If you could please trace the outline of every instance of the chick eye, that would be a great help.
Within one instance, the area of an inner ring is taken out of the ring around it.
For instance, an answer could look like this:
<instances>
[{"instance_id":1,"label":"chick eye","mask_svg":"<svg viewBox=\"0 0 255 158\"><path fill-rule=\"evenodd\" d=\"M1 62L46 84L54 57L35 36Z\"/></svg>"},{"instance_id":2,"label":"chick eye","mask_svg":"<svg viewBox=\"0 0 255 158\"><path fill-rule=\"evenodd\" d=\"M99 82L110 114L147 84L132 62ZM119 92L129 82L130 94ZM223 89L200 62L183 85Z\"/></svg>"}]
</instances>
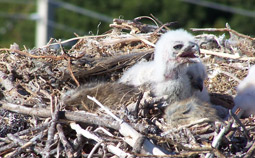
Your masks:
<instances>
[{"instance_id":1,"label":"chick eye","mask_svg":"<svg viewBox=\"0 0 255 158\"><path fill-rule=\"evenodd\" d=\"M173 48L178 50L182 48L183 46L183 44L178 44L173 47Z\"/></svg>"}]
</instances>

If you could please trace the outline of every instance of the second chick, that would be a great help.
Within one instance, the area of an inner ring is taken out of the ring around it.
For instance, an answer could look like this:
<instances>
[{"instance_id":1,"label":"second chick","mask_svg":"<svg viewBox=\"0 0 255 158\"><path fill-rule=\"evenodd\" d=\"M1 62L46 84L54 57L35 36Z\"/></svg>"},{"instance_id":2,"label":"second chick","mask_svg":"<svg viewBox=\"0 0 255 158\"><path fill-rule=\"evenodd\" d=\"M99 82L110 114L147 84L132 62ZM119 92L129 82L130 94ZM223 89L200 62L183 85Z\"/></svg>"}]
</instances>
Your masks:
<instances>
[{"instance_id":1,"label":"second chick","mask_svg":"<svg viewBox=\"0 0 255 158\"><path fill-rule=\"evenodd\" d=\"M170 105L165 109L165 113L164 117L168 127L175 128L182 126L194 124L203 119L206 119L205 122L210 122L221 121L221 118L220 118L216 108L210 104L206 102L204 102L200 100L195 97L191 97L191 98L178 102L176 102Z\"/></svg>"}]
</instances>

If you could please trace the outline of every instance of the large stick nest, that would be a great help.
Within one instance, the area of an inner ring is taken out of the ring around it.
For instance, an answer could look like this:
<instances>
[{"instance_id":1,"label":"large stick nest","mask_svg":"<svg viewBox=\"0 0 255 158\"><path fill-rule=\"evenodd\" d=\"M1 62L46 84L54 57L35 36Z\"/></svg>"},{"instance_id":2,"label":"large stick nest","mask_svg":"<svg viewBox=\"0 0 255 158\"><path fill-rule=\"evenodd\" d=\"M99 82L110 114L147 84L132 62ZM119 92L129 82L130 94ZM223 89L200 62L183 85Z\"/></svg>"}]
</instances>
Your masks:
<instances>
[{"instance_id":1,"label":"large stick nest","mask_svg":"<svg viewBox=\"0 0 255 158\"><path fill-rule=\"evenodd\" d=\"M53 156L72 157L108 157L116 155L122 157L128 156L139 157L147 156L139 152L139 142L134 146L127 145L119 131L120 123L101 113L80 112L76 109L67 109L61 102L61 96L67 91L86 83L95 82L115 82L125 70L140 60L144 59L149 60L153 59L154 46L160 35L168 30L167 24L161 27L141 23L138 19L130 21L119 19L114 19L111 30L105 34L101 35L77 37L66 41L51 40L48 44L41 48L29 49L20 49L17 44L13 44L9 49L5 48L1 49L0 62L1 107L0 112L0 156L19 157L49 157ZM206 124L200 124L171 130L166 136L160 136L160 123L162 111L151 108L147 113L134 122L126 120L137 131L157 145L170 153L172 157L204 157L208 152L218 157L232 157L236 155L248 157L252 155L255 147L253 137L254 117L239 120L231 115L225 125L213 126ZM236 94L236 85L245 77L250 66L254 63L255 56L254 38L243 35L226 26L226 28L218 29L190 29L195 32L205 32L209 34L198 34L196 38L201 48L201 58L207 67L208 77L205 84L210 93L212 102L229 108L233 107L233 98ZM79 123L86 132L85 137L78 134L70 127L70 122ZM64 47L65 43L78 40L76 44L68 49ZM221 137L217 140L220 145L216 147L211 146L215 137ZM212 31L222 35L218 36L211 34ZM237 122L237 127L232 126L233 122Z\"/></svg>"}]
</instances>

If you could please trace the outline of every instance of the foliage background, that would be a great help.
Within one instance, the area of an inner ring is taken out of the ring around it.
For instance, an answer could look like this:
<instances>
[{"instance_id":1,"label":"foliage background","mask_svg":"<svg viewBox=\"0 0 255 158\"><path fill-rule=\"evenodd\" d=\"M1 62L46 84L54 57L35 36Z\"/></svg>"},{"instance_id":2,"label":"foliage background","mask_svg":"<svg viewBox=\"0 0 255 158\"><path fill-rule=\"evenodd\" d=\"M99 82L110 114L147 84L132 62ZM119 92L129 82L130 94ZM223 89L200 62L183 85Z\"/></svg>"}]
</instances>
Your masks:
<instances>
[{"instance_id":1,"label":"foliage background","mask_svg":"<svg viewBox=\"0 0 255 158\"><path fill-rule=\"evenodd\" d=\"M229 23L232 28L242 33L249 35L255 35L255 18L229 13L184 2L180 0L112 0L108 1L104 0L61 0L80 7L95 11L113 18L117 18L120 17L126 19L132 19L139 16L147 16L152 14L164 23L174 21L178 21L178 27L186 28L186 29L194 27L199 28L203 28L207 27L214 28L225 27L225 23ZM0 0L0 47L7 47L14 42L18 43L20 45L25 45L29 48L34 48L35 30L35 26L36 22L27 18L26 16L16 17L18 16L9 17L5 14L30 15L36 12L36 4L35 0L27 1L30 3L11 3ZM101 34L110 29L108 23L72 12L56 6L54 18L55 22L65 25L79 31L79 35L96 34ZM207 0L227 5L232 7L239 8L251 11L255 10L255 1L231 0ZM54 29L53 37L59 39L67 39L75 36L72 31L67 31L63 29Z\"/></svg>"}]
</instances>

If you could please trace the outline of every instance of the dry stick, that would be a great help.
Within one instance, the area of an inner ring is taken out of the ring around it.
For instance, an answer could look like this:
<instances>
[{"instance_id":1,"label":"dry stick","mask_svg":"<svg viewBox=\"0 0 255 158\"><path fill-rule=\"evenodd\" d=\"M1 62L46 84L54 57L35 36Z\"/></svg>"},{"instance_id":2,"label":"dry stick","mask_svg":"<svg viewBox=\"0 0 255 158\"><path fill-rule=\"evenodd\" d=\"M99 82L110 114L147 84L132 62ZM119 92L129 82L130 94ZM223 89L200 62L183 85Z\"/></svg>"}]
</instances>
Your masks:
<instances>
[{"instance_id":1,"label":"dry stick","mask_svg":"<svg viewBox=\"0 0 255 158\"><path fill-rule=\"evenodd\" d=\"M31 116L35 116L33 115L40 117L50 117L51 115L49 110L44 108L31 108L20 105L14 104L12 103L0 102L2 104L0 105L3 109L18 113L23 114L29 115Z\"/></svg>"},{"instance_id":2,"label":"dry stick","mask_svg":"<svg viewBox=\"0 0 255 158\"><path fill-rule=\"evenodd\" d=\"M133 20L137 21L135 20L141 20L142 18L146 18L152 20L157 27L159 27L158 24L155 20L155 19L152 18L148 16L139 16L141 17L137 17Z\"/></svg>"},{"instance_id":3,"label":"dry stick","mask_svg":"<svg viewBox=\"0 0 255 158\"><path fill-rule=\"evenodd\" d=\"M51 101L52 117L51 124L48 130L48 136L45 148L44 149L43 157L47 158L50 157L50 148L54 140L54 136L57 122L59 118L58 114L59 112L59 104L57 104L57 102L56 97L52 96L51 97ZM55 110L55 111L53 110L54 108Z\"/></svg>"},{"instance_id":4,"label":"dry stick","mask_svg":"<svg viewBox=\"0 0 255 158\"><path fill-rule=\"evenodd\" d=\"M241 126L244 132L244 134L248 140L250 140L249 133L246 129L245 127L240 120L232 111L233 110L229 110L230 117L231 115L232 117L236 122L239 126Z\"/></svg>"},{"instance_id":5,"label":"dry stick","mask_svg":"<svg viewBox=\"0 0 255 158\"><path fill-rule=\"evenodd\" d=\"M254 156L255 146L255 140L250 148L246 153L244 157L245 158L249 158Z\"/></svg>"},{"instance_id":6,"label":"dry stick","mask_svg":"<svg viewBox=\"0 0 255 158\"><path fill-rule=\"evenodd\" d=\"M217 52L204 49L200 49L201 53L204 54L213 55L225 58L229 58L232 59L245 61L250 60L255 60L255 57L241 57L238 55L233 55L222 52Z\"/></svg>"},{"instance_id":7,"label":"dry stick","mask_svg":"<svg viewBox=\"0 0 255 158\"><path fill-rule=\"evenodd\" d=\"M87 96L88 98L96 103L103 109L112 117L120 123L120 127L119 131L124 137L124 141L128 143L131 147L134 147L139 139L141 139L143 136L134 129L128 124L114 115L110 110L103 105L97 100L93 97ZM155 155L165 155L170 153L166 151L164 151L155 145L151 143L148 139L144 139L144 141L143 146L142 144L144 150L149 153Z\"/></svg>"},{"instance_id":8,"label":"dry stick","mask_svg":"<svg viewBox=\"0 0 255 158\"><path fill-rule=\"evenodd\" d=\"M27 148L33 145L33 142L28 142L26 143L20 147L16 149L16 150L9 154L8 155L7 157L19 157L17 156Z\"/></svg>"},{"instance_id":9,"label":"dry stick","mask_svg":"<svg viewBox=\"0 0 255 158\"><path fill-rule=\"evenodd\" d=\"M114 137L114 135L113 135L108 131L102 127L98 127L98 128L93 131L95 132L102 131L102 132L111 137Z\"/></svg>"},{"instance_id":10,"label":"dry stick","mask_svg":"<svg viewBox=\"0 0 255 158\"><path fill-rule=\"evenodd\" d=\"M80 85L80 84L74 75L73 71L72 70L71 63L71 59L69 56L68 61L68 69L70 73L71 76L75 82L78 88Z\"/></svg>"},{"instance_id":11,"label":"dry stick","mask_svg":"<svg viewBox=\"0 0 255 158\"><path fill-rule=\"evenodd\" d=\"M73 144L73 146L75 150L74 157L79 157L81 154L83 147L85 143L83 143L85 139L81 134L77 134Z\"/></svg>"},{"instance_id":12,"label":"dry stick","mask_svg":"<svg viewBox=\"0 0 255 158\"><path fill-rule=\"evenodd\" d=\"M226 132L227 130L227 128L225 127L223 127L217 136L215 136L213 140L212 145L213 148L218 149L219 146L221 142L222 138ZM206 158L209 158L214 157L214 153L207 153Z\"/></svg>"},{"instance_id":13,"label":"dry stick","mask_svg":"<svg viewBox=\"0 0 255 158\"><path fill-rule=\"evenodd\" d=\"M81 134L85 137L89 139L95 140L96 142L100 143L104 142L102 141L104 140L94 134L88 131L81 128L78 124L74 123L70 123L71 128L75 130L77 134ZM120 149L118 150L122 152L118 153L113 153L120 157L121 156L123 155L119 155L125 153L125 157L132 156L128 153L126 153ZM116 147L112 145L107 145L107 146L111 146Z\"/></svg>"},{"instance_id":14,"label":"dry stick","mask_svg":"<svg viewBox=\"0 0 255 158\"><path fill-rule=\"evenodd\" d=\"M101 41L100 44L105 45L103 46L113 45L121 43L134 42L140 42L142 38L143 39L145 38L143 37L138 37L140 36L132 37L133 36L129 37L125 38L126 37L119 39L114 39L105 41ZM145 41L144 43L146 43Z\"/></svg>"},{"instance_id":15,"label":"dry stick","mask_svg":"<svg viewBox=\"0 0 255 158\"><path fill-rule=\"evenodd\" d=\"M94 37L94 38L105 37L109 36L109 34L102 34L104 35L100 35L94 36L94 35L88 36L75 37L67 40L65 40L59 43L63 44L76 40L89 38L93 38ZM60 44L56 42L56 43L49 44L42 47L40 48L45 48L53 45Z\"/></svg>"},{"instance_id":16,"label":"dry stick","mask_svg":"<svg viewBox=\"0 0 255 158\"><path fill-rule=\"evenodd\" d=\"M68 64L68 69L71 75L71 76L75 82L78 88L80 85L80 84L76 78L75 77L72 70L71 65L71 57L67 54L65 52L63 47L61 43L61 41L58 41L60 48L63 54L63 55L67 56Z\"/></svg>"},{"instance_id":17,"label":"dry stick","mask_svg":"<svg viewBox=\"0 0 255 158\"><path fill-rule=\"evenodd\" d=\"M91 124L100 125L98 126L103 126L118 130L119 128L119 124L118 122L108 118L104 117L100 117L94 114L89 113L73 112L67 111L63 111L61 112L60 113L61 119L66 119L72 121L81 122ZM42 117L46 118L51 117L51 114L49 110L44 108L31 108L20 105L10 103L0 102L1 104L0 103L1 108L14 112L28 115L33 116ZM137 126L137 128L141 130L145 130L146 127L144 128Z\"/></svg>"},{"instance_id":18,"label":"dry stick","mask_svg":"<svg viewBox=\"0 0 255 158\"><path fill-rule=\"evenodd\" d=\"M10 152L11 150L12 152L12 149L18 146L17 143L13 142L9 144L2 147L0 147L0 158L3 154L4 155Z\"/></svg>"},{"instance_id":19,"label":"dry stick","mask_svg":"<svg viewBox=\"0 0 255 158\"><path fill-rule=\"evenodd\" d=\"M171 22L163 24L161 21L152 14L150 14L153 18L154 19L162 26L158 28L159 29L154 32L159 32L163 27L167 30L171 30L166 26L170 26L177 23L175 20L175 22Z\"/></svg>"},{"instance_id":20,"label":"dry stick","mask_svg":"<svg viewBox=\"0 0 255 158\"><path fill-rule=\"evenodd\" d=\"M129 155L131 154L127 153L119 148L119 147L114 146L110 145L109 145L107 146L106 146L108 151L116 155L119 155L120 158L127 158L125 157L130 158L131 156L131 158L136 156Z\"/></svg>"},{"instance_id":21,"label":"dry stick","mask_svg":"<svg viewBox=\"0 0 255 158\"><path fill-rule=\"evenodd\" d=\"M162 26L164 25L161 21L152 14L150 14L151 17ZM164 29L170 30L168 27L164 26L166 28ZM159 27L158 24L157 26Z\"/></svg>"},{"instance_id":22,"label":"dry stick","mask_svg":"<svg viewBox=\"0 0 255 158\"><path fill-rule=\"evenodd\" d=\"M65 119L70 121L81 122L89 124L93 124L95 125L102 126L110 128L117 130L119 130L120 126L119 122L116 121L107 117L105 117L101 116L101 117L91 113L86 112L82 112L60 111L60 119ZM51 115L50 110L43 108L32 108L26 107L22 105L13 104L13 103L0 102L0 108L14 112L27 115L41 117L46 118L51 117ZM147 129L148 126L147 126L143 124L132 124L133 127L135 127L135 129L141 132Z\"/></svg>"},{"instance_id":23,"label":"dry stick","mask_svg":"<svg viewBox=\"0 0 255 158\"><path fill-rule=\"evenodd\" d=\"M7 134L7 137L15 143L21 146L22 146L27 142L23 140L19 138L19 137L12 134ZM22 151L15 149L17 150L15 150L12 152L6 155L6 157L18 156L17 155Z\"/></svg>"},{"instance_id":24,"label":"dry stick","mask_svg":"<svg viewBox=\"0 0 255 158\"><path fill-rule=\"evenodd\" d=\"M91 158L95 152L99 147L102 143L103 142L98 142L93 148L90 153L89 152L88 158Z\"/></svg>"},{"instance_id":25,"label":"dry stick","mask_svg":"<svg viewBox=\"0 0 255 158\"><path fill-rule=\"evenodd\" d=\"M214 153L216 157L221 158L225 158L227 157L218 150L219 149L214 149L213 152Z\"/></svg>"},{"instance_id":26,"label":"dry stick","mask_svg":"<svg viewBox=\"0 0 255 158\"><path fill-rule=\"evenodd\" d=\"M26 56L33 58L49 58L55 60L62 60L66 58L66 55L64 54L60 56L46 55L42 56L38 55L35 55L28 53L27 52L14 49L10 49L4 48L2 49L0 49L0 51L6 51L18 53L18 54Z\"/></svg>"},{"instance_id":27,"label":"dry stick","mask_svg":"<svg viewBox=\"0 0 255 158\"><path fill-rule=\"evenodd\" d=\"M26 133L26 135L31 132L33 132L33 134L37 133L41 131L46 129L48 127L49 123L50 122L46 122L44 123L43 123L35 127L32 127L16 133L13 135L18 136L25 135ZM37 131L38 131L38 132L34 132Z\"/></svg>"},{"instance_id":28,"label":"dry stick","mask_svg":"<svg viewBox=\"0 0 255 158\"><path fill-rule=\"evenodd\" d=\"M66 152L67 157L74 157L74 151L68 140L66 138L64 134L64 132L62 126L59 124L58 123L56 127L59 135L60 140L63 145Z\"/></svg>"},{"instance_id":29,"label":"dry stick","mask_svg":"<svg viewBox=\"0 0 255 158\"><path fill-rule=\"evenodd\" d=\"M35 133L35 131L38 130L42 131L43 130L47 127L48 127L48 123L49 124L47 121L46 123L44 123L38 126L31 128L18 132L13 135L18 136L20 136L26 134L30 133L28 132L33 132L34 135ZM5 151L9 149L13 148L18 145L14 142L13 142L0 148L0 152ZM37 138L38 139L41 138L41 134L38 134L37 136L30 140L30 142L35 142ZM35 150L38 154L40 150L37 148L35 148ZM26 145L25 143L24 148ZM22 146L21 148L23 148ZM1 157L1 153L0 155Z\"/></svg>"},{"instance_id":30,"label":"dry stick","mask_svg":"<svg viewBox=\"0 0 255 158\"><path fill-rule=\"evenodd\" d=\"M253 38L249 36L239 33L236 31L229 28L191 28L192 31L209 31L214 32L218 31L223 32L230 32L240 37L249 39L250 40L255 40L255 38Z\"/></svg>"},{"instance_id":31,"label":"dry stick","mask_svg":"<svg viewBox=\"0 0 255 158\"><path fill-rule=\"evenodd\" d=\"M137 38L146 44L150 46L155 47L155 44L154 44L147 40L141 37L136 35L137 34L130 34L133 36Z\"/></svg>"},{"instance_id":32,"label":"dry stick","mask_svg":"<svg viewBox=\"0 0 255 158\"><path fill-rule=\"evenodd\" d=\"M97 100L93 97L89 96L87 96L87 98L93 101L97 104L113 118L117 121L121 123L124 121L120 119L111 112L108 108L103 105Z\"/></svg>"},{"instance_id":33,"label":"dry stick","mask_svg":"<svg viewBox=\"0 0 255 158\"><path fill-rule=\"evenodd\" d=\"M17 136L26 135L24 134L28 135L28 133L33 132L32 134L35 134L47 128L49 123L47 122L45 123L44 123L38 126L29 128L19 132L18 132L13 135ZM14 145L17 143L10 142L8 138L1 138L0 140L3 142L8 143L12 143ZM0 148L0 152L5 150L2 150L2 149L3 148ZM5 148L6 151L8 148ZM36 131L38 132L35 132Z\"/></svg>"},{"instance_id":34,"label":"dry stick","mask_svg":"<svg viewBox=\"0 0 255 158\"><path fill-rule=\"evenodd\" d=\"M17 148L16 150L11 153L10 153L7 155L5 156L10 157L17 157L18 155L19 154L27 148L36 143L36 141L40 139L42 137L41 134L39 134L28 141L28 142L23 140L16 136L11 134L8 134L8 137L15 142L19 142L17 143L22 147ZM40 148L36 147L34 148L33 148L35 152L39 153L41 152Z\"/></svg>"}]
</instances>

